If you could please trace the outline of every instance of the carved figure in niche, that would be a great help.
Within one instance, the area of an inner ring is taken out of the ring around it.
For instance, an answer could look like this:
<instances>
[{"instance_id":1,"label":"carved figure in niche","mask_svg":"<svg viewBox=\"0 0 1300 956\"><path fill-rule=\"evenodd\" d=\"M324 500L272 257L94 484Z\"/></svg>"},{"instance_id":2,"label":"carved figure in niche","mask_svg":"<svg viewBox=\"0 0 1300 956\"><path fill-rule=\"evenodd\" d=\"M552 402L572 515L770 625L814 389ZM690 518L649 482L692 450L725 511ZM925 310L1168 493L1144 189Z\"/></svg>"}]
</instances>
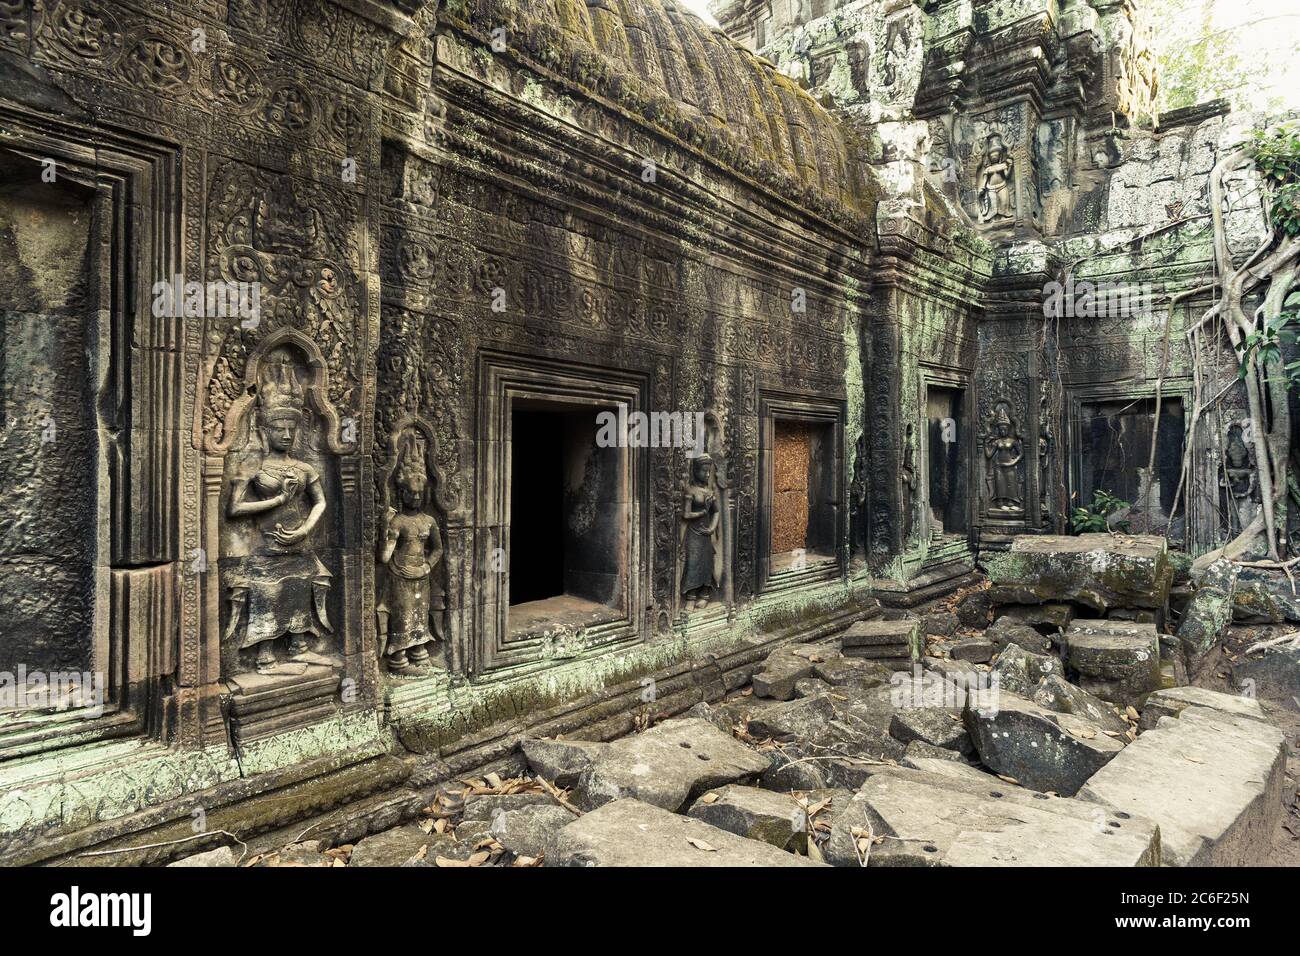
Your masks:
<instances>
[{"instance_id":1,"label":"carved figure in niche","mask_svg":"<svg viewBox=\"0 0 1300 956\"><path fill-rule=\"evenodd\" d=\"M332 576L316 555L315 534L328 507L320 476L313 466L297 457L295 445L305 412L304 391L293 362L283 352L264 365L259 383L256 425L262 450L254 455L250 467L231 478L227 516L233 520L249 520L253 547L230 579L230 615L226 637L233 640L246 613L247 622L239 652L255 651L254 668L263 675L278 671L275 643L287 635L286 658L303 663L322 663L312 642L332 632L326 604Z\"/></svg>"},{"instance_id":2,"label":"carved figure in niche","mask_svg":"<svg viewBox=\"0 0 1300 956\"><path fill-rule=\"evenodd\" d=\"M1225 450L1225 475L1221 481L1232 499L1241 527L1245 527L1253 520L1258 509L1257 499L1256 472L1252 464L1250 453L1245 442L1241 425L1234 422L1229 427L1227 446Z\"/></svg>"},{"instance_id":3,"label":"carved figure in niche","mask_svg":"<svg viewBox=\"0 0 1300 956\"><path fill-rule=\"evenodd\" d=\"M433 507L432 485L425 440L413 427L401 433L390 483L399 501L399 508L389 507L383 520L379 559L387 574L382 598L377 607L378 635L381 653L391 673L400 674L431 663L431 651L444 646L445 589L442 582L443 538Z\"/></svg>"},{"instance_id":4,"label":"carved figure in niche","mask_svg":"<svg viewBox=\"0 0 1300 956\"><path fill-rule=\"evenodd\" d=\"M684 525L684 563L681 585L681 591L687 607L704 608L721 587L723 570L723 547L721 531L722 509L714 462L710 456L703 455L694 459L691 466L691 478L686 485L681 519Z\"/></svg>"},{"instance_id":5,"label":"carved figure in niche","mask_svg":"<svg viewBox=\"0 0 1300 956\"><path fill-rule=\"evenodd\" d=\"M911 41L906 22L900 18L892 21L888 24L882 71L882 79L884 87L892 87L897 82L899 66L905 61Z\"/></svg>"},{"instance_id":6,"label":"carved figure in niche","mask_svg":"<svg viewBox=\"0 0 1300 956\"><path fill-rule=\"evenodd\" d=\"M850 493L850 558L855 561L860 557L865 557L866 550L867 492L868 485L866 468L867 444L865 432L860 432L857 439Z\"/></svg>"},{"instance_id":7,"label":"carved figure in niche","mask_svg":"<svg viewBox=\"0 0 1300 956\"><path fill-rule=\"evenodd\" d=\"M979 219L980 223L990 223L1005 219L1014 219L1015 213L1014 190L1014 163L1000 135L994 133L988 137L984 156L977 173Z\"/></svg>"},{"instance_id":8,"label":"carved figure in niche","mask_svg":"<svg viewBox=\"0 0 1300 956\"><path fill-rule=\"evenodd\" d=\"M914 425L908 422L903 444L901 473L902 481L902 533L904 542L910 538L913 524L912 509L918 480L914 462Z\"/></svg>"},{"instance_id":9,"label":"carved figure in niche","mask_svg":"<svg viewBox=\"0 0 1300 956\"><path fill-rule=\"evenodd\" d=\"M984 450L987 462L986 477L991 511L1018 512L1023 509L1024 498L1023 494L1022 465L1024 458L1023 440L1016 433L1014 423L1010 417L1008 402L998 402L994 407L984 441Z\"/></svg>"}]
</instances>

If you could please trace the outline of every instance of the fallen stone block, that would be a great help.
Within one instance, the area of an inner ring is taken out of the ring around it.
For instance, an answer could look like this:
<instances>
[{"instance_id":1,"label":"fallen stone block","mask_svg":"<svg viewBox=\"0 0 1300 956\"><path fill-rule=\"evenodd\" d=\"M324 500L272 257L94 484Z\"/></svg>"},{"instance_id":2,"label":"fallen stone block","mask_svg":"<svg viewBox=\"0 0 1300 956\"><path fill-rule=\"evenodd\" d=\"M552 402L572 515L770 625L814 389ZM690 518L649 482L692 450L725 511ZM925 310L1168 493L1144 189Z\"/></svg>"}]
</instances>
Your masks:
<instances>
[{"instance_id":1,"label":"fallen stone block","mask_svg":"<svg viewBox=\"0 0 1300 956\"><path fill-rule=\"evenodd\" d=\"M1173 576L1166 539L1154 536L1122 536L1100 533L1074 536L1023 535L1014 539L1008 552L989 556L984 562L992 585L992 597L996 603L1030 604L1076 602L1103 612L1122 607L1161 609L1165 606Z\"/></svg>"},{"instance_id":2,"label":"fallen stone block","mask_svg":"<svg viewBox=\"0 0 1300 956\"><path fill-rule=\"evenodd\" d=\"M950 657L954 660L966 662L973 664L986 663L991 661L997 649L995 644L991 641L979 639L966 639L955 643L950 650Z\"/></svg>"},{"instance_id":3,"label":"fallen stone block","mask_svg":"<svg viewBox=\"0 0 1300 956\"><path fill-rule=\"evenodd\" d=\"M574 786L582 773L591 767L607 745L599 742L537 738L529 738L522 741L521 748L532 772L565 789Z\"/></svg>"},{"instance_id":4,"label":"fallen stone block","mask_svg":"<svg viewBox=\"0 0 1300 956\"><path fill-rule=\"evenodd\" d=\"M585 809L591 809L615 800L629 797L676 812L701 793L725 784L754 779L768 769L770 761L706 721L697 719L678 719L665 722L640 733L613 742L580 777L576 792L579 805Z\"/></svg>"},{"instance_id":5,"label":"fallen stone block","mask_svg":"<svg viewBox=\"0 0 1300 956\"><path fill-rule=\"evenodd\" d=\"M552 799L545 793L534 792L515 794L492 794L472 795L467 798L462 818L463 821L489 821L498 813L533 805L552 805Z\"/></svg>"},{"instance_id":6,"label":"fallen stone block","mask_svg":"<svg viewBox=\"0 0 1300 956\"><path fill-rule=\"evenodd\" d=\"M995 609L995 624L1002 620L1009 620L1015 623L1033 628L1049 638L1067 628L1075 615L1075 610L1072 604L1057 602L1021 605L1015 604L1001 605Z\"/></svg>"},{"instance_id":7,"label":"fallen stone block","mask_svg":"<svg viewBox=\"0 0 1300 956\"><path fill-rule=\"evenodd\" d=\"M889 683L892 670L880 663L863 659L835 655L826 661L815 664L813 670L815 677L834 687L855 687L865 689L881 686Z\"/></svg>"},{"instance_id":8,"label":"fallen stone block","mask_svg":"<svg viewBox=\"0 0 1300 956\"><path fill-rule=\"evenodd\" d=\"M916 619L874 620L857 622L840 635L840 644L842 652L846 657L868 659L895 668L905 668L921 658L923 647L920 621Z\"/></svg>"},{"instance_id":9,"label":"fallen stone block","mask_svg":"<svg viewBox=\"0 0 1300 956\"><path fill-rule=\"evenodd\" d=\"M1282 793L1286 756L1285 739L1280 731L1261 721L1192 705L1182 710L1177 718L1164 717L1094 775L1080 791L1080 798L1155 820L1160 826L1164 864L1176 866L1238 866L1256 863L1266 853L1283 810Z\"/></svg>"},{"instance_id":10,"label":"fallen stone block","mask_svg":"<svg viewBox=\"0 0 1300 956\"><path fill-rule=\"evenodd\" d=\"M399 867L406 863L436 840L435 836L425 832L416 824L407 824L363 838L355 846L350 856L348 865L354 867Z\"/></svg>"},{"instance_id":11,"label":"fallen stone block","mask_svg":"<svg viewBox=\"0 0 1300 956\"><path fill-rule=\"evenodd\" d=\"M916 740L941 748L961 753L970 753L972 749L971 741L962 719L962 713L959 709L922 708L918 709L901 709L894 714L889 729L891 736L905 745Z\"/></svg>"},{"instance_id":12,"label":"fallen stone block","mask_svg":"<svg viewBox=\"0 0 1300 956\"><path fill-rule=\"evenodd\" d=\"M556 835L552 852L545 862L550 866L670 867L739 867L818 866L823 864L778 849L766 843L741 837L687 816L679 815L635 799L620 799L606 804L565 826Z\"/></svg>"},{"instance_id":13,"label":"fallen stone block","mask_svg":"<svg viewBox=\"0 0 1300 956\"><path fill-rule=\"evenodd\" d=\"M973 681L978 681L982 672L971 663L966 661L949 658L924 657L922 663L927 673L963 689L970 687ZM964 692L959 702L953 706L964 706Z\"/></svg>"},{"instance_id":14,"label":"fallen stone block","mask_svg":"<svg viewBox=\"0 0 1300 956\"><path fill-rule=\"evenodd\" d=\"M1196 674L1205 660L1221 642L1233 618L1233 596L1238 575L1237 565L1221 558L1202 569L1196 577L1198 586L1184 611L1177 633L1186 662L1192 674Z\"/></svg>"},{"instance_id":15,"label":"fallen stone block","mask_svg":"<svg viewBox=\"0 0 1300 956\"><path fill-rule=\"evenodd\" d=\"M1242 568L1238 576L1233 593L1233 612L1234 620L1241 623L1280 623L1284 621L1300 622L1300 599L1284 572L1264 569Z\"/></svg>"},{"instance_id":16,"label":"fallen stone block","mask_svg":"<svg viewBox=\"0 0 1300 956\"><path fill-rule=\"evenodd\" d=\"M959 623L965 627L978 628L983 628L987 626L990 618L991 602L989 593L986 589L971 592L961 599L956 608L956 613Z\"/></svg>"},{"instance_id":17,"label":"fallen stone block","mask_svg":"<svg viewBox=\"0 0 1300 956\"><path fill-rule=\"evenodd\" d=\"M782 647L775 650L767 657L761 670L753 675L752 684L755 696L783 700L793 699L796 681L812 676L814 666L836 655L835 649L808 644L797 644Z\"/></svg>"},{"instance_id":18,"label":"fallen stone block","mask_svg":"<svg viewBox=\"0 0 1300 956\"><path fill-rule=\"evenodd\" d=\"M1076 800L1029 792L982 773L980 778L951 774L891 768L872 775L837 818L824 851L827 862L840 866L876 865L951 866L1157 866L1160 858L1160 834L1153 822ZM872 837L886 837L880 843L872 843Z\"/></svg>"},{"instance_id":19,"label":"fallen stone block","mask_svg":"<svg viewBox=\"0 0 1300 956\"><path fill-rule=\"evenodd\" d=\"M704 794L692 804L688 815L723 830L748 839L759 840L784 850L798 833L806 832L807 826L806 811L793 797L768 790L735 785L730 785Z\"/></svg>"},{"instance_id":20,"label":"fallen stone block","mask_svg":"<svg viewBox=\"0 0 1300 956\"><path fill-rule=\"evenodd\" d=\"M901 765L918 769L927 769L922 764L927 765L936 760L948 762L962 762L963 758L960 752L931 744L921 740L913 740L907 743L903 756L900 761Z\"/></svg>"},{"instance_id":21,"label":"fallen stone block","mask_svg":"<svg viewBox=\"0 0 1300 956\"><path fill-rule=\"evenodd\" d=\"M1077 716L1050 711L1032 701L1004 692L999 695L996 711L982 711L968 705L963 715L975 749L982 763L997 773L1008 776L1029 789L1071 796L1094 774L1124 748L1124 741L1106 734L1100 727Z\"/></svg>"},{"instance_id":22,"label":"fallen stone block","mask_svg":"<svg viewBox=\"0 0 1300 956\"><path fill-rule=\"evenodd\" d=\"M1119 713L1115 705L1103 700L1068 682L1058 675L1052 674L1042 679L1030 695L1030 699L1051 711L1078 716L1095 724L1103 730L1123 734L1128 731L1129 725Z\"/></svg>"},{"instance_id":23,"label":"fallen stone block","mask_svg":"<svg viewBox=\"0 0 1300 956\"><path fill-rule=\"evenodd\" d=\"M950 637L956 632L958 625L956 614L946 611L929 614L922 618L922 626L925 634L940 637Z\"/></svg>"},{"instance_id":24,"label":"fallen stone block","mask_svg":"<svg viewBox=\"0 0 1300 956\"><path fill-rule=\"evenodd\" d=\"M1139 722L1139 728L1145 731L1155 727L1161 717L1178 717L1187 707L1201 707L1230 716L1237 716L1267 722L1267 717L1257 700L1246 696L1223 693L1197 687L1187 686L1158 690L1147 698Z\"/></svg>"},{"instance_id":25,"label":"fallen stone block","mask_svg":"<svg viewBox=\"0 0 1300 956\"><path fill-rule=\"evenodd\" d=\"M537 857L549 855L555 837L559 830L576 819L573 813L555 804L547 805L534 805L498 813L491 822L488 833L508 850L518 856Z\"/></svg>"},{"instance_id":26,"label":"fallen stone block","mask_svg":"<svg viewBox=\"0 0 1300 956\"><path fill-rule=\"evenodd\" d=\"M1062 676L1063 669L1057 658L1028 651L1018 645L1013 644L1007 646L997 657L990 671L990 679L995 679L1000 690L1025 697L1029 697L1042 679L1049 676Z\"/></svg>"},{"instance_id":27,"label":"fallen stone block","mask_svg":"<svg viewBox=\"0 0 1300 956\"><path fill-rule=\"evenodd\" d=\"M823 696L832 690L831 685L815 677L809 677L795 681L794 698L798 699Z\"/></svg>"},{"instance_id":28,"label":"fallen stone block","mask_svg":"<svg viewBox=\"0 0 1300 956\"><path fill-rule=\"evenodd\" d=\"M1300 710L1300 649L1272 647L1247 654L1232 663L1232 672L1236 686L1251 687L1260 698L1279 700L1286 707Z\"/></svg>"},{"instance_id":29,"label":"fallen stone block","mask_svg":"<svg viewBox=\"0 0 1300 956\"><path fill-rule=\"evenodd\" d=\"M168 864L169 867L193 868L191 867L212 868L235 867L237 859L231 848L226 845L212 850L185 857Z\"/></svg>"},{"instance_id":30,"label":"fallen stone block","mask_svg":"<svg viewBox=\"0 0 1300 956\"><path fill-rule=\"evenodd\" d=\"M1123 706L1139 707L1146 695L1161 687L1159 635L1154 624L1142 624L1119 621L1075 619L1066 634L1066 654L1067 674L1076 678L1075 683L1104 700Z\"/></svg>"},{"instance_id":31,"label":"fallen stone block","mask_svg":"<svg viewBox=\"0 0 1300 956\"><path fill-rule=\"evenodd\" d=\"M782 793L823 789L828 786L829 768L826 760L811 747L806 748L795 743L783 745L764 753L771 761L769 768L759 778L759 786L766 790Z\"/></svg>"},{"instance_id":32,"label":"fallen stone block","mask_svg":"<svg viewBox=\"0 0 1300 956\"><path fill-rule=\"evenodd\" d=\"M985 631L985 640L993 644L996 653L1014 645L1035 654L1050 654L1053 649L1053 641L1035 629L1012 619L1003 617Z\"/></svg>"},{"instance_id":33,"label":"fallen stone block","mask_svg":"<svg viewBox=\"0 0 1300 956\"><path fill-rule=\"evenodd\" d=\"M818 736L837 715L829 695L823 694L818 696L801 698L765 707L751 715L746 728L751 737L762 739L770 738L780 741L800 739L812 739Z\"/></svg>"}]
</instances>

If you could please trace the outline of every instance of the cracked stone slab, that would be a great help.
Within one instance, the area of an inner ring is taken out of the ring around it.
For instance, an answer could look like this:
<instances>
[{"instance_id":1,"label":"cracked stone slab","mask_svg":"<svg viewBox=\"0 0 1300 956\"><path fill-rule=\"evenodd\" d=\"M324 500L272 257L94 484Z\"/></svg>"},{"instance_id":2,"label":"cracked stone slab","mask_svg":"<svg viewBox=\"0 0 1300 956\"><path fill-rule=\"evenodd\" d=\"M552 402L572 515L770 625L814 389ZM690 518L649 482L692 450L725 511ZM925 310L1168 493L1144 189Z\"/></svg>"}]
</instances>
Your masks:
<instances>
[{"instance_id":1,"label":"cracked stone slab","mask_svg":"<svg viewBox=\"0 0 1300 956\"><path fill-rule=\"evenodd\" d=\"M807 831L807 813L792 796L768 790L738 785L730 785L706 793L694 802L688 815L723 830L748 839L759 840L781 849L788 846L797 834Z\"/></svg>"},{"instance_id":2,"label":"cracked stone slab","mask_svg":"<svg viewBox=\"0 0 1300 956\"><path fill-rule=\"evenodd\" d=\"M1094 695L1121 706L1139 706L1148 694L1161 688L1159 633L1154 624L1107 620L1087 620L1075 619L1065 636L1067 671L1078 677L1076 683Z\"/></svg>"},{"instance_id":3,"label":"cracked stone slab","mask_svg":"<svg viewBox=\"0 0 1300 956\"><path fill-rule=\"evenodd\" d=\"M755 779L768 769L771 761L702 719L689 718L668 721L640 733L612 742L580 777L576 792L578 804L585 809L593 809L614 800L632 798L672 811L679 811L693 798L708 790L730 783Z\"/></svg>"},{"instance_id":4,"label":"cracked stone slab","mask_svg":"<svg viewBox=\"0 0 1300 956\"><path fill-rule=\"evenodd\" d=\"M1099 770L1124 749L1124 742L1103 732L1097 725L1074 715L1053 712L1031 701L1001 692L995 710L980 710L968 705L964 714L974 747L984 765L998 773L1011 777L1027 788L1072 796Z\"/></svg>"},{"instance_id":5,"label":"cracked stone slab","mask_svg":"<svg viewBox=\"0 0 1300 956\"><path fill-rule=\"evenodd\" d=\"M608 803L567 825L557 833L547 866L671 867L795 867L824 865L809 859L786 852L761 841L738 836L688 816L679 815L635 799L620 799Z\"/></svg>"},{"instance_id":6,"label":"cracked stone slab","mask_svg":"<svg viewBox=\"0 0 1300 956\"><path fill-rule=\"evenodd\" d=\"M870 777L835 821L824 853L828 862L840 866L860 866L859 846L865 832L884 839L870 846L868 865L897 866L1155 866L1160 862L1160 834L1154 822L1133 814L1078 800L1027 791L986 775L984 779L891 767Z\"/></svg>"},{"instance_id":7,"label":"cracked stone slab","mask_svg":"<svg viewBox=\"0 0 1300 956\"><path fill-rule=\"evenodd\" d=\"M986 563L995 603L1038 604L1072 601L1104 612L1112 608L1163 608L1174 576L1165 538L1098 533L1073 536L1028 535L1015 538L1008 552L990 556Z\"/></svg>"},{"instance_id":8,"label":"cracked stone slab","mask_svg":"<svg viewBox=\"0 0 1300 956\"><path fill-rule=\"evenodd\" d=\"M1161 717L1178 717L1182 711L1191 706L1203 707L1226 715L1243 717L1267 722L1267 717L1256 699L1242 695L1229 694L1191 686L1186 686L1160 690L1150 695L1146 700L1138 726L1144 731L1155 727Z\"/></svg>"},{"instance_id":9,"label":"cracked stone slab","mask_svg":"<svg viewBox=\"0 0 1300 956\"><path fill-rule=\"evenodd\" d=\"M1200 706L1188 706L1176 718L1164 717L1094 775L1080 791L1080 798L1151 818L1160 824L1164 864L1176 866L1240 866L1256 862L1268 847L1283 810L1282 793L1287 754L1284 736L1279 730L1261 721Z\"/></svg>"}]
</instances>

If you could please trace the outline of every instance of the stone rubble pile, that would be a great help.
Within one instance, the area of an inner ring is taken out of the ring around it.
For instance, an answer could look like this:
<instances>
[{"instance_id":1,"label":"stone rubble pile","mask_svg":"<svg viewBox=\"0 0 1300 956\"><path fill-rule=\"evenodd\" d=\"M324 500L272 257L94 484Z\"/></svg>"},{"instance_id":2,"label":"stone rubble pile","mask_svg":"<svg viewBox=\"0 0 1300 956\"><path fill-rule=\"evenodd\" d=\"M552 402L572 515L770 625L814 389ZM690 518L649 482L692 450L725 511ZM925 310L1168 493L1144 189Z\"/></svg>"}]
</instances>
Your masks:
<instances>
[{"instance_id":1,"label":"stone rubble pile","mask_svg":"<svg viewBox=\"0 0 1300 956\"><path fill-rule=\"evenodd\" d=\"M1184 684L1188 665L1207 658L1229 618L1236 573L1216 565L1196 576L1176 635L1166 633L1172 568L1162 540L1093 536L1020 540L990 569L991 587L969 592L950 610L857 622L826 642L786 644L771 651L746 690L611 742L526 738L521 750L533 779L483 782L445 800L437 823L407 824L362 840L345 851L301 843L281 850L278 865L383 865L784 866L1194 865L1247 863L1265 849L1282 810L1286 743L1255 700Z\"/></svg>"}]
</instances>

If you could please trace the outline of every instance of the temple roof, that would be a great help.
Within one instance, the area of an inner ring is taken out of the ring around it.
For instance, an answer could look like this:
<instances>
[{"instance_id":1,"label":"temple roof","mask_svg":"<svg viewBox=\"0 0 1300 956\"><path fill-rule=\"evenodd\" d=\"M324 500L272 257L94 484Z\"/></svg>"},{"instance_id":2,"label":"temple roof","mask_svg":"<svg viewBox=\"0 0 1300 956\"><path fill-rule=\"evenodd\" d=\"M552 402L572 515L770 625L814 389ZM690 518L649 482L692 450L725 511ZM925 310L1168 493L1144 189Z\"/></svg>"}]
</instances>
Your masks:
<instances>
[{"instance_id":1,"label":"temple roof","mask_svg":"<svg viewBox=\"0 0 1300 956\"><path fill-rule=\"evenodd\" d=\"M620 100L655 105L653 120L694 142L715 138L733 141L707 150L730 167L759 179L792 180L806 191L831 202L861 209L872 196L858 164L852 162L844 128L791 78L670 0L468 0L470 16L480 28L490 22L513 24L528 36L552 33L559 37L571 63L577 54L599 57L619 80ZM681 133L684 124L692 135Z\"/></svg>"}]
</instances>

